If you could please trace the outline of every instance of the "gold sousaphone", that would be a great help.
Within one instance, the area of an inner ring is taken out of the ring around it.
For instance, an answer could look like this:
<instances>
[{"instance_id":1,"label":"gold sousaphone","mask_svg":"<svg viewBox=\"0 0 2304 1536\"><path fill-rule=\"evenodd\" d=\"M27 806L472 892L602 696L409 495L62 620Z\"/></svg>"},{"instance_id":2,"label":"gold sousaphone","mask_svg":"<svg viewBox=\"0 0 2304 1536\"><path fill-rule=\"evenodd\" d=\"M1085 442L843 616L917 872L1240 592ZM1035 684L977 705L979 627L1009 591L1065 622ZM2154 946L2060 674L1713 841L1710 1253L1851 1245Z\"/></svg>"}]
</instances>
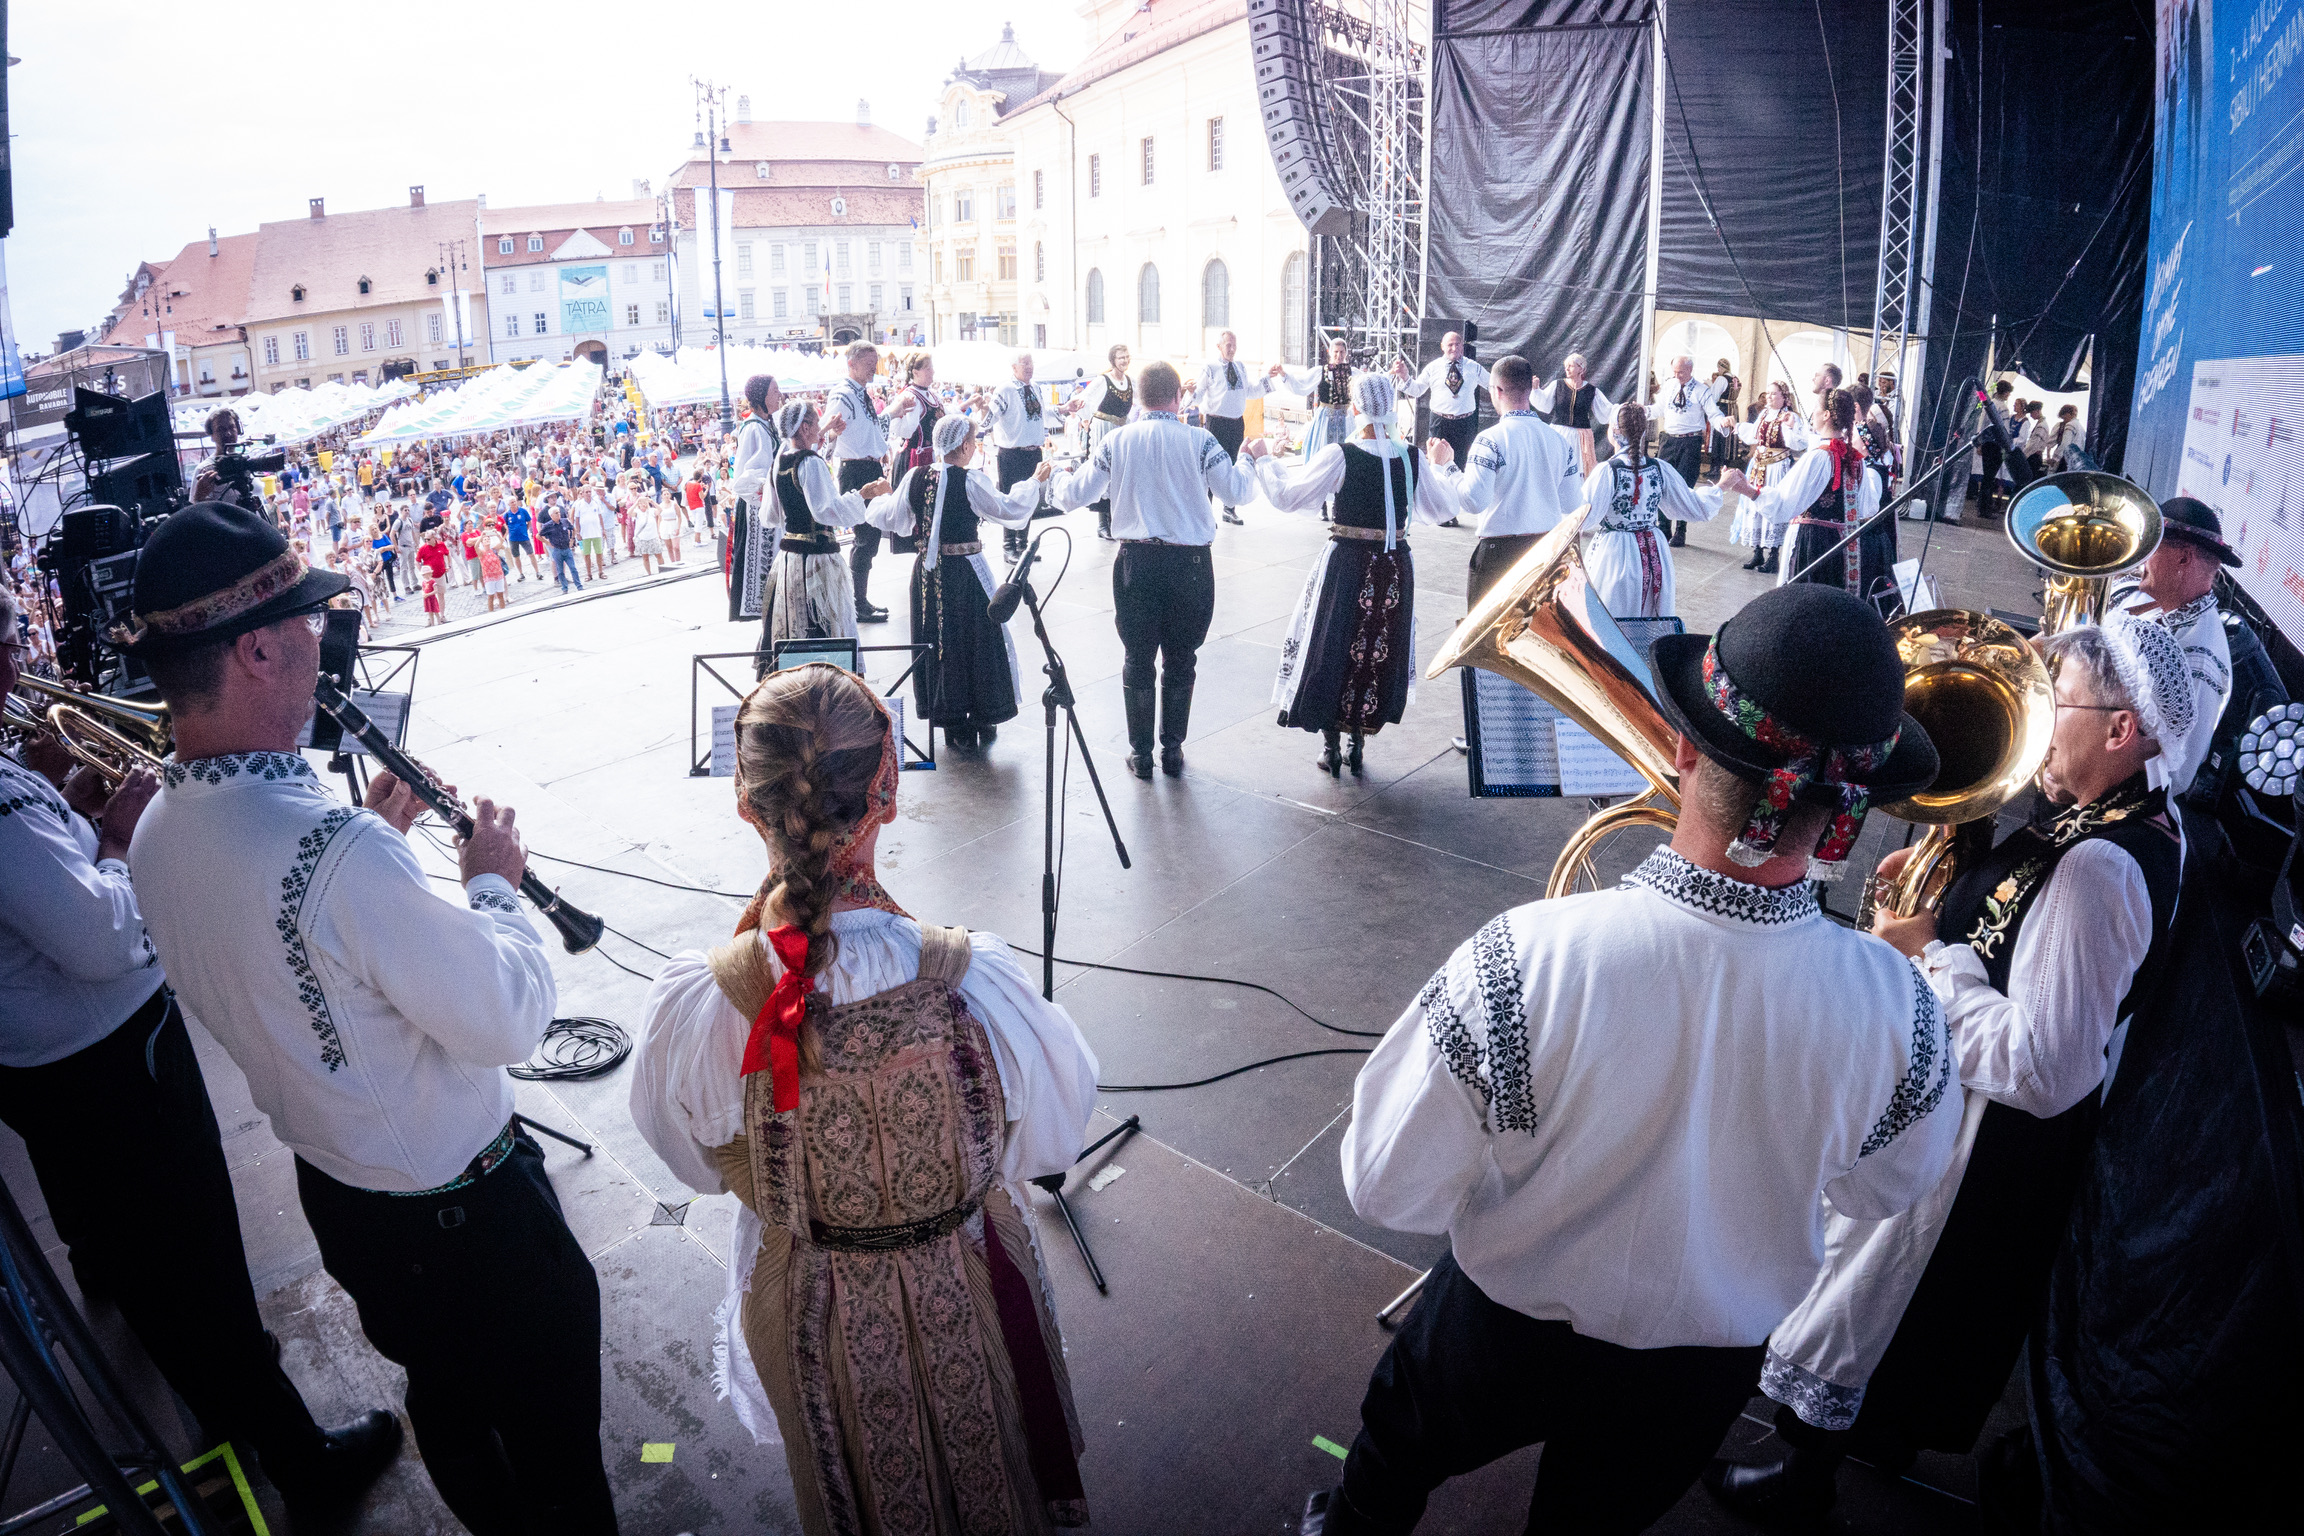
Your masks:
<instances>
[{"instance_id":1,"label":"gold sousaphone","mask_svg":"<svg viewBox=\"0 0 2304 1536\"><path fill-rule=\"evenodd\" d=\"M1655 702L1653 678L1645 655L1636 649L1604 608L1585 575L1576 542L1587 513L1580 509L1564 518L1472 607L1431 662L1426 674L1431 680L1458 666L1482 667L1529 689L1617 753L1649 782L1644 794L1593 814L1568 841L1556 860L1545 888L1548 898L1598 884L1592 861L1595 848L1610 834L1640 826L1674 829L1681 801L1674 758L1679 735Z\"/></svg>"}]
</instances>

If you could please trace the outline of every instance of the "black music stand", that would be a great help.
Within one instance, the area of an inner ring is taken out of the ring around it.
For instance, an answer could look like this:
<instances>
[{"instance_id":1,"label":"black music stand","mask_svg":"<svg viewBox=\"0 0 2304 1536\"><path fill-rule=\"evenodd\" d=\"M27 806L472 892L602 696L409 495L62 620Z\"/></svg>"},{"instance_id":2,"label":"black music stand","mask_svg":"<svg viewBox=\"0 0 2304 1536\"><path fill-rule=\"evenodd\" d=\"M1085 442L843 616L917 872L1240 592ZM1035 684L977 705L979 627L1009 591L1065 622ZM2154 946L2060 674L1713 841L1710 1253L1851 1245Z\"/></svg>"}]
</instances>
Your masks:
<instances>
[{"instance_id":1,"label":"black music stand","mask_svg":"<svg viewBox=\"0 0 2304 1536\"><path fill-rule=\"evenodd\" d=\"M1103 1295L1109 1295L1108 1285L1084 1235L1062 1193L1068 1171L1035 1178L1029 1181L1052 1196L1086 1264L1095 1287ZM1132 1115L1116 1128L1082 1150L1075 1162L1075 1166L1108 1144L1141 1129L1140 1116Z\"/></svg>"}]
</instances>

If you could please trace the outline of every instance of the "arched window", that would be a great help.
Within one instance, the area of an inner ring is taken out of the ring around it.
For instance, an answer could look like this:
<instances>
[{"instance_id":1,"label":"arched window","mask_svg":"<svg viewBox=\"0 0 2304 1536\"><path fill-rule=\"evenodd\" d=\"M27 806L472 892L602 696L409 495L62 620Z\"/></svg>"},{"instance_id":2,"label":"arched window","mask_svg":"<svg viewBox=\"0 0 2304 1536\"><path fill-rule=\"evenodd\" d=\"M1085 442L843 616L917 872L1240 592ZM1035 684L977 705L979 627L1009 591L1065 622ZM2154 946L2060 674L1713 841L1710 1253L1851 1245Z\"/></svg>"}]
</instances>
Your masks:
<instances>
[{"instance_id":1,"label":"arched window","mask_svg":"<svg viewBox=\"0 0 2304 1536\"><path fill-rule=\"evenodd\" d=\"M1302 366L1307 362L1306 343L1308 328L1306 277L1307 269L1305 252L1290 253L1284 262L1282 279L1281 314L1284 360L1292 366Z\"/></svg>"},{"instance_id":2,"label":"arched window","mask_svg":"<svg viewBox=\"0 0 2304 1536\"><path fill-rule=\"evenodd\" d=\"M1203 274L1203 326L1211 328L1224 327L1230 325L1229 302L1229 278L1227 266L1220 258L1213 258L1206 264Z\"/></svg>"},{"instance_id":3,"label":"arched window","mask_svg":"<svg viewBox=\"0 0 2304 1536\"><path fill-rule=\"evenodd\" d=\"M1105 286L1100 269L1091 269L1087 277L1086 290L1086 321L1090 324L1101 324L1105 322Z\"/></svg>"},{"instance_id":4,"label":"arched window","mask_svg":"<svg viewBox=\"0 0 2304 1536\"><path fill-rule=\"evenodd\" d=\"M1141 323L1157 323L1161 320L1160 305L1160 283L1157 268L1153 263L1146 263L1140 270L1138 283L1139 293L1139 318Z\"/></svg>"}]
</instances>

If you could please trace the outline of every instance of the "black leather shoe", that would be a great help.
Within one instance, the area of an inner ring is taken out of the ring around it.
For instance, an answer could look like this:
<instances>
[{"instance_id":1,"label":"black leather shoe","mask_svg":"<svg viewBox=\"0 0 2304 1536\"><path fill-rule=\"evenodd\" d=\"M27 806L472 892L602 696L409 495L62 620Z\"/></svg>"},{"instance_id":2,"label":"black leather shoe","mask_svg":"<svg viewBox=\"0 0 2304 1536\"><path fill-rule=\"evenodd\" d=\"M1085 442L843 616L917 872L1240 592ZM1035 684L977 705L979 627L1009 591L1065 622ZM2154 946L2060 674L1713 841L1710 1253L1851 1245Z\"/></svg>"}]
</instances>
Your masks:
<instances>
[{"instance_id":1,"label":"black leather shoe","mask_svg":"<svg viewBox=\"0 0 2304 1536\"><path fill-rule=\"evenodd\" d=\"M1244 521L1233 507L1226 506L1223 510L1222 519L1225 523L1244 526Z\"/></svg>"},{"instance_id":2,"label":"black leather shoe","mask_svg":"<svg viewBox=\"0 0 2304 1536\"><path fill-rule=\"evenodd\" d=\"M1723 1507L1772 1531L1795 1533L1821 1531L1837 1497L1833 1484L1795 1478L1789 1460L1754 1466L1715 1459L1702 1474L1702 1483Z\"/></svg>"},{"instance_id":3,"label":"black leather shoe","mask_svg":"<svg viewBox=\"0 0 2304 1536\"><path fill-rule=\"evenodd\" d=\"M1131 750L1127 758L1127 764L1131 772L1140 779L1149 781L1153 773L1153 758L1148 751Z\"/></svg>"},{"instance_id":4,"label":"black leather shoe","mask_svg":"<svg viewBox=\"0 0 2304 1536\"><path fill-rule=\"evenodd\" d=\"M1329 1526L1328 1515L1331 1504L1340 1498L1341 1489L1317 1491L1308 1497L1299 1526L1300 1536L1327 1536Z\"/></svg>"},{"instance_id":5,"label":"black leather shoe","mask_svg":"<svg viewBox=\"0 0 2304 1536\"><path fill-rule=\"evenodd\" d=\"M978 746L977 733L966 728L946 727L945 734L947 747L956 751L972 751Z\"/></svg>"},{"instance_id":6,"label":"black leather shoe","mask_svg":"<svg viewBox=\"0 0 2304 1536\"><path fill-rule=\"evenodd\" d=\"M1354 776L1360 776L1363 772L1364 736L1356 731L1351 736L1348 750L1345 757L1345 765Z\"/></svg>"},{"instance_id":7,"label":"black leather shoe","mask_svg":"<svg viewBox=\"0 0 2304 1536\"><path fill-rule=\"evenodd\" d=\"M1685 523L1676 521L1673 526L1673 531L1669 540L1669 545L1675 548L1684 547L1686 540Z\"/></svg>"},{"instance_id":8,"label":"black leather shoe","mask_svg":"<svg viewBox=\"0 0 2304 1536\"><path fill-rule=\"evenodd\" d=\"M1340 777L1342 758L1340 735L1336 730L1323 731L1323 750L1315 765L1332 777Z\"/></svg>"},{"instance_id":9,"label":"black leather shoe","mask_svg":"<svg viewBox=\"0 0 2304 1536\"><path fill-rule=\"evenodd\" d=\"M1184 771L1185 761L1180 744L1176 745L1163 745L1160 755L1160 766L1163 773L1171 777L1180 777Z\"/></svg>"},{"instance_id":10,"label":"black leather shoe","mask_svg":"<svg viewBox=\"0 0 2304 1536\"><path fill-rule=\"evenodd\" d=\"M888 610L859 601L856 611L858 623L882 623L887 621L889 617Z\"/></svg>"},{"instance_id":11,"label":"black leather shoe","mask_svg":"<svg viewBox=\"0 0 2304 1536\"><path fill-rule=\"evenodd\" d=\"M349 1423L324 1431L324 1446L315 1458L294 1468L276 1471L267 1464L265 1471L280 1492L293 1520L305 1521L341 1510L355 1503L380 1474L397 1456L404 1436L400 1420L388 1410L376 1409Z\"/></svg>"},{"instance_id":12,"label":"black leather shoe","mask_svg":"<svg viewBox=\"0 0 2304 1536\"><path fill-rule=\"evenodd\" d=\"M977 729L976 744L979 750L987 749L996 741L997 731L996 727L987 726Z\"/></svg>"}]
</instances>

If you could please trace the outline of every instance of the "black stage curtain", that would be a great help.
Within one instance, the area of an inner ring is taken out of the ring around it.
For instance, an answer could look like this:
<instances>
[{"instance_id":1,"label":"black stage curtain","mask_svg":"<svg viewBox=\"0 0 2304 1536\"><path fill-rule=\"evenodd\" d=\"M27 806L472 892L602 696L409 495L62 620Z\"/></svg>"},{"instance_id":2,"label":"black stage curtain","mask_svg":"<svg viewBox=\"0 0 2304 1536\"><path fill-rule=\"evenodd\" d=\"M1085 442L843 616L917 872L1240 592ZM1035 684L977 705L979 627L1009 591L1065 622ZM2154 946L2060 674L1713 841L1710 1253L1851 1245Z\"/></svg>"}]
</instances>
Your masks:
<instances>
[{"instance_id":1,"label":"black stage curtain","mask_svg":"<svg viewBox=\"0 0 2304 1536\"><path fill-rule=\"evenodd\" d=\"M1666 33L1666 107L1658 302L1659 308L1797 321L1869 334L1876 285L1885 135L1887 9L1885 0L1834 0L1821 6L1714 3L1671 7Z\"/></svg>"},{"instance_id":2,"label":"black stage curtain","mask_svg":"<svg viewBox=\"0 0 2304 1536\"><path fill-rule=\"evenodd\" d=\"M1956 426L1960 407L1950 386L1983 370L1995 317L1999 327L1998 361L2053 389L2076 387L2075 372L2093 338L2088 447L2108 469L2121 465L2134 386L2146 273L2153 116L2153 17L2141 0L2069 0L2055 7L1999 0L1954 0L1948 23L1943 162L1928 378L1920 395L1922 442L1938 446Z\"/></svg>"},{"instance_id":3,"label":"black stage curtain","mask_svg":"<svg viewBox=\"0 0 2304 1536\"><path fill-rule=\"evenodd\" d=\"M1520 353L1547 379L1557 378L1565 354L1583 351L1593 379L1612 400L1635 399L1646 242L1652 59L1645 3L1562 0L1463 0L1442 6L1434 58L1427 314L1477 322L1484 358Z\"/></svg>"}]
</instances>

